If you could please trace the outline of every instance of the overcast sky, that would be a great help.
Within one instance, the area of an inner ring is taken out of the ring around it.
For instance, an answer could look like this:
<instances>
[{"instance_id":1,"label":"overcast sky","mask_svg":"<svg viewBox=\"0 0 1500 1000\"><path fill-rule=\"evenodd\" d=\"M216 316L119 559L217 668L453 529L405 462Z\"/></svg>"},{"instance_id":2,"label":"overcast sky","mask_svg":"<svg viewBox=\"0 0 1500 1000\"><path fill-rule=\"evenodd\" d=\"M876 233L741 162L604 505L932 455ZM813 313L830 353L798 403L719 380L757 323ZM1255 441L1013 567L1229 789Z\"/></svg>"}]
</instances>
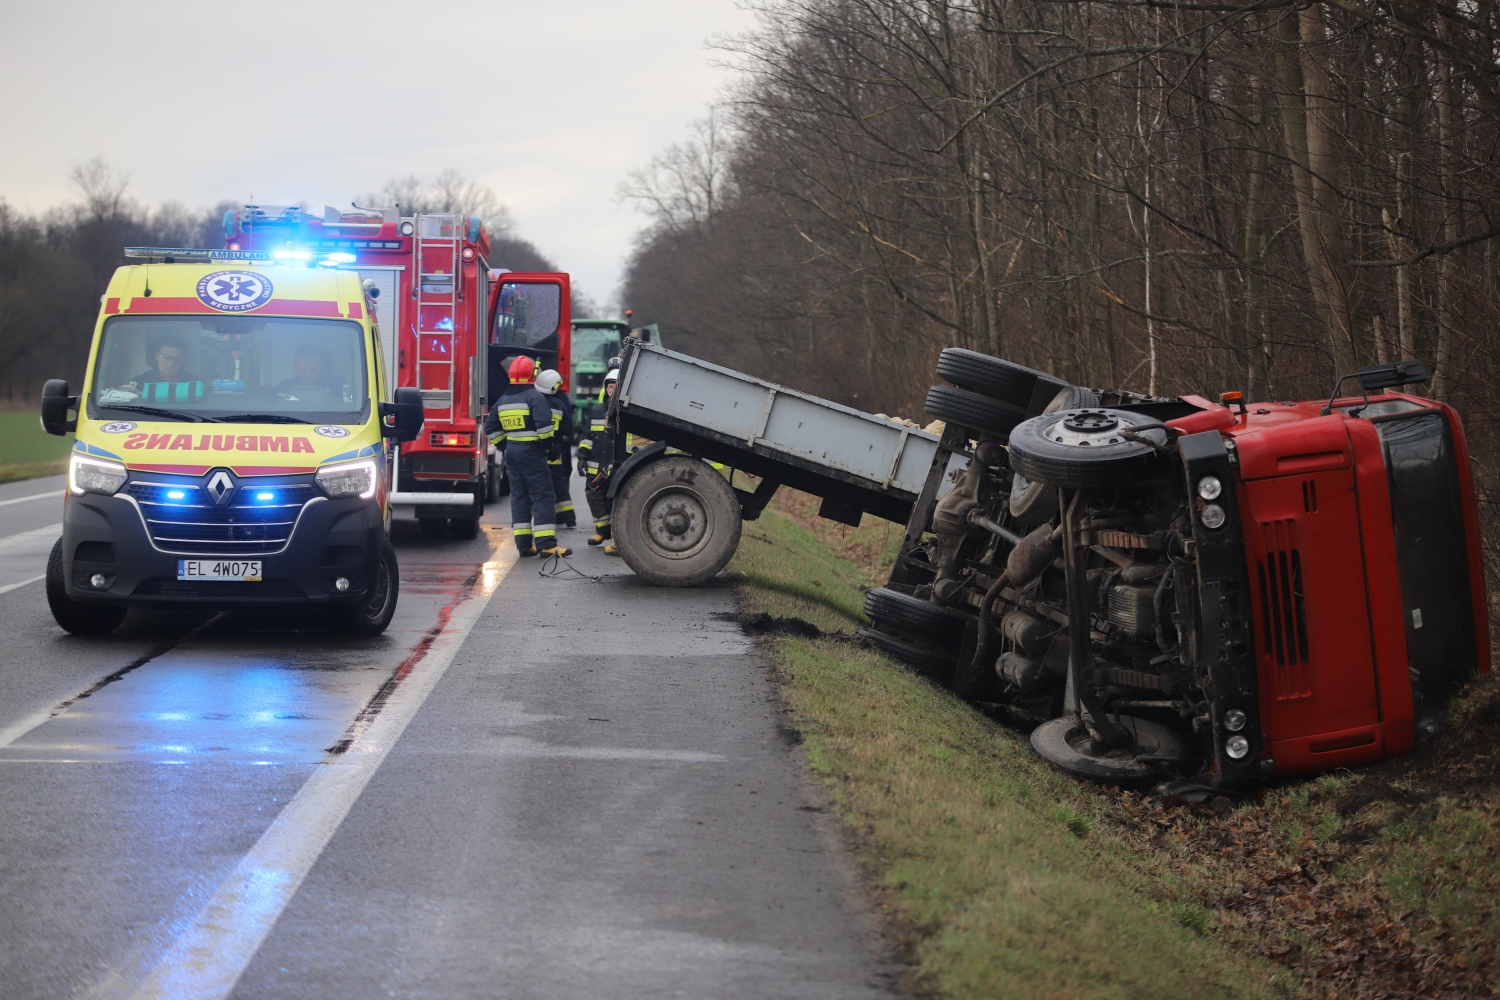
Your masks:
<instances>
[{"instance_id":1,"label":"overcast sky","mask_svg":"<svg viewBox=\"0 0 1500 1000\"><path fill-rule=\"evenodd\" d=\"M24 211L40 211L75 198L67 180L71 164L99 155L130 176L129 195L151 205L173 199L195 207L231 200L338 206L400 174L432 175L449 166L491 186L514 214L518 232L572 273L581 289L600 303L614 296L640 215L616 202L616 188L628 171L685 136L730 79L711 40L751 28L754 18L729 0L498 0L489 3L299 2L91 2L53 4L6 2L0 12L0 197Z\"/></svg>"}]
</instances>

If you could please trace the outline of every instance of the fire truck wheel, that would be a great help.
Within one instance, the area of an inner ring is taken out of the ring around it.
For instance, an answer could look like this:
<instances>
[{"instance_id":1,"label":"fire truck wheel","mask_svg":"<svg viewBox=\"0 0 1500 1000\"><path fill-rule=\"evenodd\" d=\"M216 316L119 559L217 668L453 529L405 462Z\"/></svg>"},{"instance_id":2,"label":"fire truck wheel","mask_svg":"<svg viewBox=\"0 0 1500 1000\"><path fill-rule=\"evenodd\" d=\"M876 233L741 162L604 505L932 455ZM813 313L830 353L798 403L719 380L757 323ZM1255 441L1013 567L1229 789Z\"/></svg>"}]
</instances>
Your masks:
<instances>
[{"instance_id":1,"label":"fire truck wheel","mask_svg":"<svg viewBox=\"0 0 1500 1000\"><path fill-rule=\"evenodd\" d=\"M1005 435L1024 420L1026 415L1024 407L1015 405L964 389L947 386L935 386L930 388L925 404L925 410L930 415L975 431L985 431Z\"/></svg>"},{"instance_id":2,"label":"fire truck wheel","mask_svg":"<svg viewBox=\"0 0 1500 1000\"><path fill-rule=\"evenodd\" d=\"M863 606L864 612L871 620L912 636L930 639L957 647L962 644L965 626L968 622L977 620L977 616L947 607L884 587L871 590L866 595Z\"/></svg>"},{"instance_id":3,"label":"fire truck wheel","mask_svg":"<svg viewBox=\"0 0 1500 1000\"><path fill-rule=\"evenodd\" d=\"M447 519L441 518L419 518L418 521L421 538L432 540L445 538L447 525Z\"/></svg>"},{"instance_id":4,"label":"fire truck wheel","mask_svg":"<svg viewBox=\"0 0 1500 1000\"><path fill-rule=\"evenodd\" d=\"M1023 524L1032 527L1051 522L1058 512L1058 500L1056 487L1042 482L1033 482L1016 473L1013 480L1009 504L1009 510L1013 517ZM1078 387L1068 386L1056 394L1043 413L1049 414L1068 409L1090 408L1099 406L1099 398L1093 391Z\"/></svg>"},{"instance_id":5,"label":"fire truck wheel","mask_svg":"<svg viewBox=\"0 0 1500 1000\"><path fill-rule=\"evenodd\" d=\"M957 668L957 656L930 649L911 641L901 639L869 628L858 628L856 635L896 659L910 666L939 684L951 687Z\"/></svg>"},{"instance_id":6,"label":"fire truck wheel","mask_svg":"<svg viewBox=\"0 0 1500 1000\"><path fill-rule=\"evenodd\" d=\"M637 467L617 492L612 513L613 536L624 561L635 573L660 586L695 586L713 577L728 563L737 549L742 529L741 504L726 478L706 463L685 455L668 455Z\"/></svg>"},{"instance_id":7,"label":"fire truck wheel","mask_svg":"<svg viewBox=\"0 0 1500 1000\"><path fill-rule=\"evenodd\" d=\"M339 621L340 630L347 634L359 636L375 636L385 631L395 612L399 594L399 569L395 552L387 541L383 546L375 577L372 581L366 600L360 604L342 609Z\"/></svg>"},{"instance_id":8,"label":"fire truck wheel","mask_svg":"<svg viewBox=\"0 0 1500 1000\"><path fill-rule=\"evenodd\" d=\"M50 552L45 579L46 595L51 612L58 625L71 634L93 636L103 635L114 631L122 622L126 614L125 607L87 604L75 601L67 596L64 581L63 540L59 538Z\"/></svg>"},{"instance_id":9,"label":"fire truck wheel","mask_svg":"<svg viewBox=\"0 0 1500 1000\"><path fill-rule=\"evenodd\" d=\"M1168 459L1165 449L1169 431L1160 421L1131 412L1099 408L1063 410L1025 420L1009 433L1009 459L1012 470L1029 481L1070 488L1120 488L1151 485L1167 471Z\"/></svg>"},{"instance_id":10,"label":"fire truck wheel","mask_svg":"<svg viewBox=\"0 0 1500 1000\"><path fill-rule=\"evenodd\" d=\"M1112 783L1143 782L1157 777L1159 772L1151 763L1139 760L1142 756L1182 760L1189 756L1185 742L1169 728L1150 721L1127 716L1113 716L1112 720L1133 734L1136 740L1131 747L1100 752L1092 749L1092 737L1077 716L1063 716L1043 723L1033 730L1031 737L1032 748L1046 760L1069 775L1093 781Z\"/></svg>"},{"instance_id":11,"label":"fire truck wheel","mask_svg":"<svg viewBox=\"0 0 1500 1000\"><path fill-rule=\"evenodd\" d=\"M1025 410L1030 406L1038 379L1054 379L1044 373L978 352L959 348L947 348L941 352L937 367L937 375L956 386L975 391Z\"/></svg>"},{"instance_id":12,"label":"fire truck wheel","mask_svg":"<svg viewBox=\"0 0 1500 1000\"><path fill-rule=\"evenodd\" d=\"M479 523L477 519L465 519L453 518L450 523L452 536L458 540L472 540L478 536Z\"/></svg>"}]
</instances>

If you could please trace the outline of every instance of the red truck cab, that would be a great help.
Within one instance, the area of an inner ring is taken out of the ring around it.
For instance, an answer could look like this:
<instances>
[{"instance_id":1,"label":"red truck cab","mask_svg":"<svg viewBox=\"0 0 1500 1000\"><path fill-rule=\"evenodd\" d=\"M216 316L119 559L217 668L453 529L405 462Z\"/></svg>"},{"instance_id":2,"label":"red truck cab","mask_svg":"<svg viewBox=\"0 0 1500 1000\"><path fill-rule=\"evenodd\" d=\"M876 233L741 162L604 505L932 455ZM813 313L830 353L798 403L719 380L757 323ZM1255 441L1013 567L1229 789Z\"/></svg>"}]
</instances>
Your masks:
<instances>
[{"instance_id":1,"label":"red truck cab","mask_svg":"<svg viewBox=\"0 0 1500 1000\"><path fill-rule=\"evenodd\" d=\"M1443 708L1466 680L1490 667L1488 615L1471 465L1461 422L1452 408L1430 398L1392 393L1333 402L1263 403L1231 408L1188 397L1205 408L1196 414L1167 422L1183 433L1216 429L1230 445L1248 580L1263 750L1277 773L1305 773L1370 763L1411 751L1415 738L1441 728Z\"/></svg>"}]
</instances>

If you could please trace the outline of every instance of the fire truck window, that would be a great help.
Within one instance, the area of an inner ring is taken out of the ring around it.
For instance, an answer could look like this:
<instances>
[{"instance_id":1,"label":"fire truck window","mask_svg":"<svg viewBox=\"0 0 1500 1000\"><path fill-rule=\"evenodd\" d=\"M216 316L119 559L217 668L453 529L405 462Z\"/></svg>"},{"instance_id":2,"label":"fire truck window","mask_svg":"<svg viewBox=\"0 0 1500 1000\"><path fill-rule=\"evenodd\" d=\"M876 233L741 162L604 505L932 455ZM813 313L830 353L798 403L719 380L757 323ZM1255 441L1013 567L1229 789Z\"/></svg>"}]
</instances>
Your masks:
<instances>
[{"instance_id":1,"label":"fire truck window","mask_svg":"<svg viewBox=\"0 0 1500 1000\"><path fill-rule=\"evenodd\" d=\"M289 318L162 316L112 318L106 324L92 381L91 399L97 409L124 406L152 406L217 418L247 414L275 414L315 423L361 423L368 407L364 341L360 325L346 321Z\"/></svg>"},{"instance_id":2,"label":"fire truck window","mask_svg":"<svg viewBox=\"0 0 1500 1000\"><path fill-rule=\"evenodd\" d=\"M1376 425L1385 449L1418 734L1428 734L1441 727L1444 705L1473 674L1476 667L1467 545L1452 440L1443 414L1426 409L1422 414L1377 420Z\"/></svg>"},{"instance_id":3,"label":"fire truck window","mask_svg":"<svg viewBox=\"0 0 1500 1000\"><path fill-rule=\"evenodd\" d=\"M541 347L544 340L557 334L561 316L561 285L549 283L502 283L499 287L494 330L491 339L492 344L511 347Z\"/></svg>"}]
</instances>

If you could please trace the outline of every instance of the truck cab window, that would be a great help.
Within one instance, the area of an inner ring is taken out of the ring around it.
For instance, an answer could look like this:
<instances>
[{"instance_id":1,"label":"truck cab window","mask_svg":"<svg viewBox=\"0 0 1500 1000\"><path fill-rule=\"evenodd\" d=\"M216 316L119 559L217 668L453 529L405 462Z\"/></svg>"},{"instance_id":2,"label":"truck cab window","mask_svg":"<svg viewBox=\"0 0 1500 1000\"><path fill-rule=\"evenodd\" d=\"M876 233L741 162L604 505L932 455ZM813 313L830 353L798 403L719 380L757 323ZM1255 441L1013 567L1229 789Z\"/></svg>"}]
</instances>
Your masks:
<instances>
[{"instance_id":1,"label":"truck cab window","mask_svg":"<svg viewBox=\"0 0 1500 1000\"><path fill-rule=\"evenodd\" d=\"M491 344L509 347L528 348L549 346L542 343L550 337L555 345L561 317L561 286L553 283L523 283L507 282L500 285Z\"/></svg>"}]
</instances>

